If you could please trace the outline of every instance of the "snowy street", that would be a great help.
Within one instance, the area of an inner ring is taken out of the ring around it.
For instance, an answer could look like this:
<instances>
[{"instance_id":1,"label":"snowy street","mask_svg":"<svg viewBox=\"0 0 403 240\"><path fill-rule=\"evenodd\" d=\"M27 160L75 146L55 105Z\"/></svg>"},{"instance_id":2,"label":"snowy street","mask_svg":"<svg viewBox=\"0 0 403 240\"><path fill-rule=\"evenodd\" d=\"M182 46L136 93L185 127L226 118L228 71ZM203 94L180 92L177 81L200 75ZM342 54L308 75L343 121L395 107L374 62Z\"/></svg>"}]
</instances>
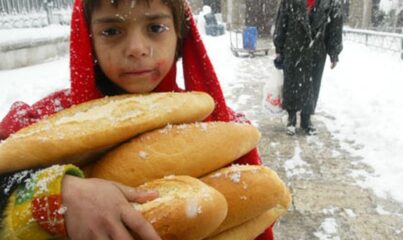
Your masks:
<instances>
[{"instance_id":1,"label":"snowy street","mask_svg":"<svg viewBox=\"0 0 403 240\"><path fill-rule=\"evenodd\" d=\"M272 61L274 57L274 50L270 49L269 56L243 57L235 57L230 50L229 35L225 35L218 37L203 36L205 43L222 85L224 92L229 104L233 109L244 113L262 133L259 149L266 165L275 170L290 188L293 195L293 204L286 215L277 223L275 233L278 239L403 239L403 189L400 185L403 181L403 109L403 98L400 92L403 87L403 62L397 54L368 48L351 42L345 42L338 66L332 71L327 64L324 74L317 112L313 117L313 121L318 130L318 136L304 136L297 128L297 135L292 137L285 134L286 116L272 117L265 113L261 107L263 83L270 80L275 70ZM21 100L31 104L52 91L69 87L68 57L62 58L39 65L7 71L0 71L0 118L4 117L13 101Z\"/></svg>"},{"instance_id":2,"label":"snowy street","mask_svg":"<svg viewBox=\"0 0 403 240\"><path fill-rule=\"evenodd\" d=\"M403 62L397 57L370 50L356 44L346 42L345 50L342 54L340 64L333 70L326 66L318 109L314 122L320 133L316 136L306 136L300 133L293 137L287 136L285 132L286 116L282 118L271 118L263 112L260 104L264 82L269 80L275 70L270 60L274 57L243 59L234 67L233 84L229 83L225 89L226 95L234 108L247 114L264 134L259 148L267 166L274 168L291 187L293 195L293 208L280 220L275 232L278 239L403 239L403 199L400 184L402 180L402 138L400 134L403 130L399 121L403 113L399 108L403 103L403 99L396 93L402 85L401 81ZM378 66L382 62L382 67Z\"/></svg>"}]
</instances>

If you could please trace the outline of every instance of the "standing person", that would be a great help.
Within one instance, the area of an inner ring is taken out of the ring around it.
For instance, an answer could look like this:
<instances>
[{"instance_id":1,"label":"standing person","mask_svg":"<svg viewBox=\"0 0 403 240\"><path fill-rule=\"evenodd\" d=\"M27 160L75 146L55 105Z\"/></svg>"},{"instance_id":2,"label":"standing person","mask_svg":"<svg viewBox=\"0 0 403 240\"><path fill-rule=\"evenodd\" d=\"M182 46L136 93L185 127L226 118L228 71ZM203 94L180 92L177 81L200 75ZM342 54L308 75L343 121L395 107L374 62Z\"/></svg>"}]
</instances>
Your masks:
<instances>
[{"instance_id":1,"label":"standing person","mask_svg":"<svg viewBox=\"0 0 403 240\"><path fill-rule=\"evenodd\" d=\"M301 111L301 118L300 127L309 135L315 134L316 130L311 121L311 115L314 114L319 94L322 75L326 59L326 55L330 55L331 69L335 67L338 61L338 56L342 50L342 11L339 0L282 0L278 10L273 41L276 49L276 63L282 63L284 74L283 99L283 107L288 113L287 133L294 136L297 119L296 112Z\"/></svg>"},{"instance_id":2,"label":"standing person","mask_svg":"<svg viewBox=\"0 0 403 240\"><path fill-rule=\"evenodd\" d=\"M201 40L189 7L186 0L76 0L74 4L71 25L70 54L70 69L71 87L51 94L31 106L21 102L14 103L9 112L0 123L0 139L5 139L11 134L47 116L76 104L103 97L128 93L142 93L172 91L203 91L209 93L215 100L216 108L208 119L219 121L241 121L234 112L227 107L217 77ZM103 179L84 179L80 168L71 165L56 165L42 169L32 169L0 175L0 214L0 239L40 240L46 239L99 240L105 239L120 240L133 240L135 235L144 240L156 240L160 239L152 226L131 206L130 202L143 202L157 198L158 192L144 192ZM261 160L256 149L236 161L241 164L261 164ZM176 75L176 62L181 56L186 89L180 89L177 84ZM273 239L270 227L258 238L262 240Z\"/></svg>"},{"instance_id":3,"label":"standing person","mask_svg":"<svg viewBox=\"0 0 403 240\"><path fill-rule=\"evenodd\" d=\"M212 12L211 7L207 5L204 5L199 13L197 17L197 25L199 33L203 35L206 35L206 28L205 30L206 24L206 20L204 16L207 14L213 13Z\"/></svg>"}]
</instances>

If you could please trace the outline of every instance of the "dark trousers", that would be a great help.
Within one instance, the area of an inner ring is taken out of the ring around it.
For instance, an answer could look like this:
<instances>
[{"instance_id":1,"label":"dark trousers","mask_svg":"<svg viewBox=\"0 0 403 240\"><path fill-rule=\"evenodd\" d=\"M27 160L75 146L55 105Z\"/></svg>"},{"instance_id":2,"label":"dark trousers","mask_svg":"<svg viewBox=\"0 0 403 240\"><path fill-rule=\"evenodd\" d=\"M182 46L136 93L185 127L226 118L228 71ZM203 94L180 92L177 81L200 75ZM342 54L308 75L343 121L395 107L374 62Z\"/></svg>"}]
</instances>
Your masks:
<instances>
[{"instance_id":1,"label":"dark trousers","mask_svg":"<svg viewBox=\"0 0 403 240\"><path fill-rule=\"evenodd\" d=\"M321 81L325 64L326 58L322 60L324 61L317 61L313 64L312 69L312 87L311 91L307 100L304 104L301 110L301 114L305 115L309 115L314 114L319 96L320 89L321 85Z\"/></svg>"}]
</instances>

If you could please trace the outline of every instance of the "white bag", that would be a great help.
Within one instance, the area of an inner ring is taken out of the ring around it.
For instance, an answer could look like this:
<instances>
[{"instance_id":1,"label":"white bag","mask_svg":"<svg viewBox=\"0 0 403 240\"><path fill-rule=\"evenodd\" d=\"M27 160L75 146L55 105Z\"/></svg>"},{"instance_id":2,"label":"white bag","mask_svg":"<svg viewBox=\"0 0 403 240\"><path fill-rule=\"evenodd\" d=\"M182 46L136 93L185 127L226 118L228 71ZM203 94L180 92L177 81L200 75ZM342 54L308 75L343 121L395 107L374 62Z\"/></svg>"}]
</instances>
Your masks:
<instances>
[{"instance_id":1,"label":"white bag","mask_svg":"<svg viewBox=\"0 0 403 240\"><path fill-rule=\"evenodd\" d=\"M284 114L285 112L282 107L282 96L283 80L284 82L283 76L283 72L282 70L278 70L276 69L273 74L271 78L267 80L264 86L263 91L263 98L262 105L264 112L268 113L268 114L276 116L280 116Z\"/></svg>"}]
</instances>

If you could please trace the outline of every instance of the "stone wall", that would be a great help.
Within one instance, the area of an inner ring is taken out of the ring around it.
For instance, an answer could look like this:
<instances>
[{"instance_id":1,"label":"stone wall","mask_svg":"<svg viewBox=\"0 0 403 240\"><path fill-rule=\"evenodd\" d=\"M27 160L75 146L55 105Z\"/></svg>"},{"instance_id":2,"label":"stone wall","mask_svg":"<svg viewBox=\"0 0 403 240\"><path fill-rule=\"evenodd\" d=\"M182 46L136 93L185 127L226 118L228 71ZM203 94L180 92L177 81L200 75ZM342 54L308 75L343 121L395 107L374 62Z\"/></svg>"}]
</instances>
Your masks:
<instances>
[{"instance_id":1,"label":"stone wall","mask_svg":"<svg viewBox=\"0 0 403 240\"><path fill-rule=\"evenodd\" d=\"M25 41L13 43L12 44L0 45L0 70L12 69L41 63L47 60L56 58L64 56L68 54L69 38L68 36L64 36L51 39L46 39Z\"/></svg>"}]
</instances>

